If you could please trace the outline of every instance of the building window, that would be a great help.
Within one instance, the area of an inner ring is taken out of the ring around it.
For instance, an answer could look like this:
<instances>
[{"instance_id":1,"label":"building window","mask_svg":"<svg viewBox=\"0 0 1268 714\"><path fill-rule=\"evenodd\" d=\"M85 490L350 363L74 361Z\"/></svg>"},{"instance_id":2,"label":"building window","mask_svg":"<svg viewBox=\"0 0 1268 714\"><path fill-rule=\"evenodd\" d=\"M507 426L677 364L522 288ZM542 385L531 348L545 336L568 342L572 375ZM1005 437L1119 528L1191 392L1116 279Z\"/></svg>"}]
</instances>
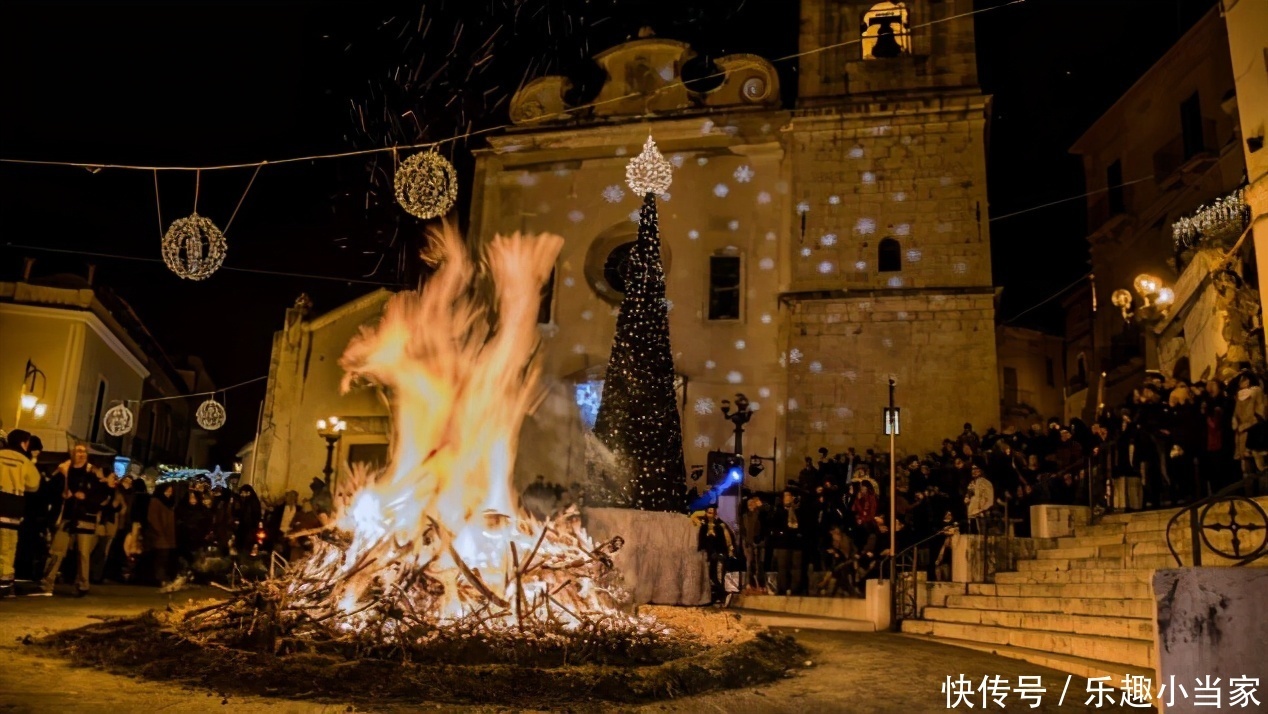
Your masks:
<instances>
[{"instance_id":1,"label":"building window","mask_svg":"<svg viewBox=\"0 0 1268 714\"><path fill-rule=\"evenodd\" d=\"M1010 406L1019 404L1018 374L1016 369L1012 367L1004 367L1003 372L1003 398L1006 405Z\"/></svg>"},{"instance_id":2,"label":"building window","mask_svg":"<svg viewBox=\"0 0 1268 714\"><path fill-rule=\"evenodd\" d=\"M548 324L552 322L553 301L553 297L556 281L556 269L552 268L549 278L543 286L537 319L537 324Z\"/></svg>"},{"instance_id":3,"label":"building window","mask_svg":"<svg viewBox=\"0 0 1268 714\"><path fill-rule=\"evenodd\" d=\"M1121 160L1116 160L1106 169L1106 175L1110 215L1118 215L1125 212L1125 200Z\"/></svg>"},{"instance_id":4,"label":"building window","mask_svg":"<svg viewBox=\"0 0 1268 714\"><path fill-rule=\"evenodd\" d=\"M911 39L906 5L902 2L882 2L874 5L863 15L860 31L861 35L862 57L867 60L892 58L911 54Z\"/></svg>"},{"instance_id":5,"label":"building window","mask_svg":"<svg viewBox=\"0 0 1268 714\"><path fill-rule=\"evenodd\" d=\"M91 415L91 419L88 431L88 437L90 441L96 443L98 440L103 412L107 386L104 379L99 379L98 387L96 393L94 405Z\"/></svg>"},{"instance_id":6,"label":"building window","mask_svg":"<svg viewBox=\"0 0 1268 714\"><path fill-rule=\"evenodd\" d=\"M878 270L881 272L894 272L902 270L902 261L901 246L898 240L891 237L886 237L880 241L878 248Z\"/></svg>"},{"instance_id":7,"label":"building window","mask_svg":"<svg viewBox=\"0 0 1268 714\"><path fill-rule=\"evenodd\" d=\"M1047 386L1055 386L1054 371L1054 360L1050 357L1045 358L1045 373Z\"/></svg>"},{"instance_id":8,"label":"building window","mask_svg":"<svg viewBox=\"0 0 1268 714\"><path fill-rule=\"evenodd\" d=\"M1203 125L1199 95L1196 91L1182 102L1180 108L1182 128L1182 137L1185 161L1205 150L1203 135Z\"/></svg>"},{"instance_id":9,"label":"building window","mask_svg":"<svg viewBox=\"0 0 1268 714\"><path fill-rule=\"evenodd\" d=\"M740 320L741 298L741 259L737 256L710 256L709 291L708 320Z\"/></svg>"}]
</instances>

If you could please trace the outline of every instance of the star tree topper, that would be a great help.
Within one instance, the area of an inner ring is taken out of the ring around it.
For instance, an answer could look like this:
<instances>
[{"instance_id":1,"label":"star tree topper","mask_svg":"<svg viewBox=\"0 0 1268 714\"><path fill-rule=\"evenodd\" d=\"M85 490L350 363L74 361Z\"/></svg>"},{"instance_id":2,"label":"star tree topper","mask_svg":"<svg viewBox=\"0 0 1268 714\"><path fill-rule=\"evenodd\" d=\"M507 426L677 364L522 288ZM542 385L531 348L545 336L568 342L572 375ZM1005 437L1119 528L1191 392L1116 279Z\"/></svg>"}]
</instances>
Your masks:
<instances>
[{"instance_id":1,"label":"star tree topper","mask_svg":"<svg viewBox=\"0 0 1268 714\"><path fill-rule=\"evenodd\" d=\"M627 184L639 197L648 194L662 194L669 190L672 180L672 164L664 158L654 142L653 138L649 135L642 152L628 163L626 171Z\"/></svg>"}]
</instances>

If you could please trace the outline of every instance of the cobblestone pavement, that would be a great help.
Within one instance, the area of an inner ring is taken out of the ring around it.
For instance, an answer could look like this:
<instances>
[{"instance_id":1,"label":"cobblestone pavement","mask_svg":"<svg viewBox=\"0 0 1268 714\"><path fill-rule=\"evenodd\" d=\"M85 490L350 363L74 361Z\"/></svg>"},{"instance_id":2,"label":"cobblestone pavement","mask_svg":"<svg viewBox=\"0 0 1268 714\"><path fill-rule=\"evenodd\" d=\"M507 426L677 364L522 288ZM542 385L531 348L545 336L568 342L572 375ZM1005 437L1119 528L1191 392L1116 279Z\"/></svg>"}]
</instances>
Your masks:
<instances>
[{"instance_id":1,"label":"cobblestone pavement","mask_svg":"<svg viewBox=\"0 0 1268 714\"><path fill-rule=\"evenodd\" d=\"M1005 658L890 634L796 631L792 632L809 651L812 666L767 686L711 694L633 708L621 708L598 702L559 707L561 711L592 712L736 712L809 714L813 712L914 713L948 710L941 687L947 676L964 675L979 684L984 676L997 676L1015 687L1021 675L1040 675L1047 690L1040 707L1033 709L1010 691L1003 710L992 703L988 711L1064 712L1094 709L1085 705L1087 682L1073 677L1063 705L1057 705L1067 675ZM426 710L476 712L510 711L504 708L394 703L287 701L258 697L240 697L119 676L72 666L59 660L34 655L21 642L22 638L90 624L104 617L129 615L166 605L170 599L200 599L214 594L209 590L191 590L168 596L148 588L106 585L81 600L68 597L0 599L0 712L268 712L272 714L379 711L399 712ZM1147 711L1110 705L1097 711ZM983 711L979 694L972 711ZM956 710L971 711L962 703Z\"/></svg>"}]
</instances>

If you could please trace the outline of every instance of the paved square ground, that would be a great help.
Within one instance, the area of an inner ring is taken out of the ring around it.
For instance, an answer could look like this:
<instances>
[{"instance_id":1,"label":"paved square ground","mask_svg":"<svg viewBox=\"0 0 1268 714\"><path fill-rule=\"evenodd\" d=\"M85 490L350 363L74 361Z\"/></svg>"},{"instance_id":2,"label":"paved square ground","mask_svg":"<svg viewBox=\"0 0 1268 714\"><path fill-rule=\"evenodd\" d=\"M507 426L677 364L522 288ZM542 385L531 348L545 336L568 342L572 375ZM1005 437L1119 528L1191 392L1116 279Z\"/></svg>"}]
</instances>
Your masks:
<instances>
[{"instance_id":1,"label":"paved square ground","mask_svg":"<svg viewBox=\"0 0 1268 714\"><path fill-rule=\"evenodd\" d=\"M946 697L940 690L946 678L962 675L979 684L984 676L997 677L1014 687L1022 676L1041 676L1047 692L1035 710L1009 692L1002 710L992 702L987 711L1063 712L1088 710L1085 679L1072 677L1063 705L1057 703L1068 675L1006 658L887 633L791 631L809 651L811 666L773 684L630 708L595 702L560 706L561 711L590 712L737 712L809 714L813 712L903 713L948 711ZM170 599L200 599L214 595L214 591L194 590L168 596L146 587L108 586L97 588L88 597L20 598L0 600L0 712L199 712L214 711L286 713L437 710L471 712L511 711L502 707L462 707L421 703L357 701L289 701L260 697L222 697L221 693L113 675L33 654L22 638L85 625L106 617L132 615L167 604ZM954 711L984 711L979 694L972 710L960 703ZM1109 705L1097 711L1149 711Z\"/></svg>"}]
</instances>

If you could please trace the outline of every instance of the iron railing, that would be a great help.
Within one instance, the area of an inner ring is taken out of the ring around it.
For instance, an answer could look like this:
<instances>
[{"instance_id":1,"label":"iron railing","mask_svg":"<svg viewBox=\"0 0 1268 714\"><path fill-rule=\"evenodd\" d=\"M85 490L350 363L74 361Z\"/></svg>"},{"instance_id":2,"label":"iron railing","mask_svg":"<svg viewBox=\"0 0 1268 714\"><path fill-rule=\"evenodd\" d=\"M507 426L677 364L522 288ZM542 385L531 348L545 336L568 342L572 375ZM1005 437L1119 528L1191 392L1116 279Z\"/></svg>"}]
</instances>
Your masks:
<instances>
[{"instance_id":1,"label":"iron railing","mask_svg":"<svg viewBox=\"0 0 1268 714\"><path fill-rule=\"evenodd\" d=\"M951 535L951 529L945 528L901 550L897 556L891 556L882 566L882 576L885 571L885 565L889 565L891 588L891 628L896 631L900 629L902 620L909 619L922 619L918 602L918 588L919 556L920 548L931 541Z\"/></svg>"},{"instance_id":2,"label":"iron railing","mask_svg":"<svg viewBox=\"0 0 1268 714\"><path fill-rule=\"evenodd\" d=\"M1244 566L1268 554L1268 513L1254 500L1243 493L1247 486L1247 481L1239 481L1210 496L1198 500L1175 513L1168 522L1166 532L1168 548L1178 567L1185 567L1172 533L1173 527L1184 517L1188 517L1190 545L1192 549L1192 566L1201 566L1203 547L1219 556L1234 561L1233 566ZM1219 533L1227 532L1231 534L1231 552L1226 551L1211 542L1208 532ZM1258 545L1251 546L1242 539L1247 537L1254 538L1257 533Z\"/></svg>"}]
</instances>

